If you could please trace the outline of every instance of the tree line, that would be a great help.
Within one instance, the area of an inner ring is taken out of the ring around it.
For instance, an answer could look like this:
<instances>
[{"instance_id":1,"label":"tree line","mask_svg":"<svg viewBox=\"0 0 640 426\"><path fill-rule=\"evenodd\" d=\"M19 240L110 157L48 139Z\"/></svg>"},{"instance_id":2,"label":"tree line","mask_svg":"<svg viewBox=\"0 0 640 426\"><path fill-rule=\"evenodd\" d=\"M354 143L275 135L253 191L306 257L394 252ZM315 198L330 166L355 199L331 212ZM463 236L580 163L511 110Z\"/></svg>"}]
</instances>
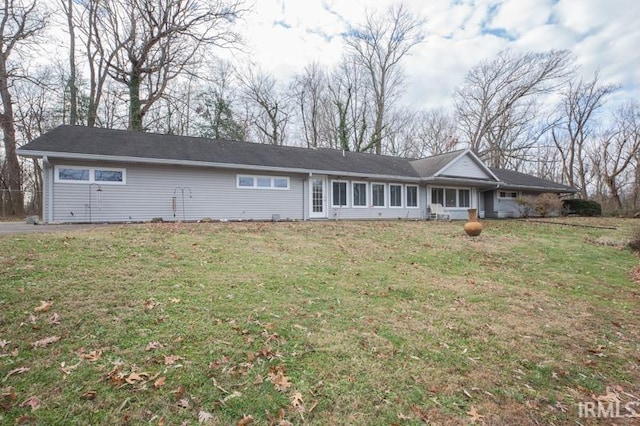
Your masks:
<instances>
[{"instance_id":1,"label":"tree line","mask_svg":"<svg viewBox=\"0 0 640 426\"><path fill-rule=\"evenodd\" d=\"M506 50L471 67L452 95L452 108L430 110L402 104L402 95L408 88L402 61L426 38L426 22L400 2L384 10L369 10L362 21L346 29L342 59L332 67L313 62L287 81L282 81L249 60L223 60L222 52L246 50L238 31L251 7L242 0L1 0L0 9L0 125L3 135L2 166L0 173L0 194L4 212L18 216L24 215L24 193L41 194L42 182L40 163L17 159L16 148L60 124L93 126L317 148L328 148L417 158L469 147L491 167L510 168L577 187L581 198L598 200L611 211L630 212L640 208L640 104L619 98L618 85L601 83L598 72L585 81L570 50L519 52ZM63 34L63 55L52 55L41 48L56 31ZM27 201L39 205L38 196Z\"/></svg>"}]
</instances>

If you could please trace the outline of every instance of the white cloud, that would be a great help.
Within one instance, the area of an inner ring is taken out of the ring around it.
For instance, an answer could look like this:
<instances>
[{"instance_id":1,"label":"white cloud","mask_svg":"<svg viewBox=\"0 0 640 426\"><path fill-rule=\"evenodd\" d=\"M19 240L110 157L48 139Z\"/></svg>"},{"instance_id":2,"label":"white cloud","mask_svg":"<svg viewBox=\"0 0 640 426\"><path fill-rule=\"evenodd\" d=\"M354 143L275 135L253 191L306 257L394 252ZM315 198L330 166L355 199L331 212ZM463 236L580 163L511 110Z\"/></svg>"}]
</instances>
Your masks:
<instances>
[{"instance_id":1,"label":"white cloud","mask_svg":"<svg viewBox=\"0 0 640 426\"><path fill-rule=\"evenodd\" d=\"M410 0L404 2L410 9L425 19L425 42L414 48L403 64L408 84L404 99L405 104L427 107L451 106L451 95L456 86L461 84L467 71L481 60L492 57L504 48L538 51L553 49L570 49L575 55L586 78L590 78L598 67L603 81L620 83L625 87L617 96L639 98L640 56L636 53L640 40L640 31L634 21L640 14L640 3L636 0L458 0ZM390 0L261 0L256 2L255 12L246 19L246 37L251 49L250 58L282 80L286 80L313 61L328 65L337 63L345 50L341 35L351 25L362 23L367 10L383 12L394 2Z\"/></svg>"}]
</instances>

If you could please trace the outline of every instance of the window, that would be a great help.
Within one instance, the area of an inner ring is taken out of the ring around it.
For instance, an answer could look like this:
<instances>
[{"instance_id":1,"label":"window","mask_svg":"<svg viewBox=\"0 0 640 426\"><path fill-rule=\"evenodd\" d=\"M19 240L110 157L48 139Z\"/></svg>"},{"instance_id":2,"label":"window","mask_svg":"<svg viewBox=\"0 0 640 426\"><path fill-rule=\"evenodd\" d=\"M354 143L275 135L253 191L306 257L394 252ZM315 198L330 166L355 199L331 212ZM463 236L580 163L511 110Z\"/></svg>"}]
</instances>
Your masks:
<instances>
[{"instance_id":1,"label":"window","mask_svg":"<svg viewBox=\"0 0 640 426\"><path fill-rule=\"evenodd\" d=\"M436 204L440 204L444 205L444 189L442 188L434 188L432 189L431 198L431 203Z\"/></svg>"},{"instance_id":2,"label":"window","mask_svg":"<svg viewBox=\"0 0 640 426\"><path fill-rule=\"evenodd\" d=\"M446 207L455 208L469 208L471 205L471 189L443 188L432 188L431 195L431 203L437 204L441 204Z\"/></svg>"},{"instance_id":3,"label":"window","mask_svg":"<svg viewBox=\"0 0 640 426\"><path fill-rule=\"evenodd\" d=\"M245 176L239 176L238 179L238 186L241 187L254 187L254 179L253 177Z\"/></svg>"},{"instance_id":4,"label":"window","mask_svg":"<svg viewBox=\"0 0 640 426\"><path fill-rule=\"evenodd\" d=\"M418 186L408 185L406 187L406 206L409 208L417 208L418 206Z\"/></svg>"},{"instance_id":5,"label":"window","mask_svg":"<svg viewBox=\"0 0 640 426\"><path fill-rule=\"evenodd\" d=\"M402 185L393 184L389 184L389 194L390 192L389 201L390 207L402 207Z\"/></svg>"},{"instance_id":6,"label":"window","mask_svg":"<svg viewBox=\"0 0 640 426\"><path fill-rule=\"evenodd\" d=\"M470 207L470 190L466 189L459 189L458 192L459 199L458 202L458 207Z\"/></svg>"},{"instance_id":7,"label":"window","mask_svg":"<svg viewBox=\"0 0 640 426\"><path fill-rule=\"evenodd\" d=\"M55 166L55 182L74 183L89 183L112 184L125 184L126 176L126 169L106 168L80 167L70 166Z\"/></svg>"},{"instance_id":8,"label":"window","mask_svg":"<svg viewBox=\"0 0 640 426\"><path fill-rule=\"evenodd\" d=\"M446 189L445 190L445 207L456 207L457 205L457 190L448 188Z\"/></svg>"},{"instance_id":9,"label":"window","mask_svg":"<svg viewBox=\"0 0 640 426\"><path fill-rule=\"evenodd\" d=\"M514 199L518 197L518 193L516 192L504 191L500 191L499 194L499 198L509 198Z\"/></svg>"},{"instance_id":10,"label":"window","mask_svg":"<svg viewBox=\"0 0 640 426\"><path fill-rule=\"evenodd\" d=\"M271 188L272 183L272 179L268 177L257 177L256 181L257 183L257 187L262 188Z\"/></svg>"},{"instance_id":11,"label":"window","mask_svg":"<svg viewBox=\"0 0 640 426\"><path fill-rule=\"evenodd\" d=\"M355 182L352 184L353 202L353 207L367 207L367 184L362 182Z\"/></svg>"},{"instance_id":12,"label":"window","mask_svg":"<svg viewBox=\"0 0 640 426\"><path fill-rule=\"evenodd\" d=\"M274 188L276 188L287 189L289 184L288 178L273 178L273 184Z\"/></svg>"},{"instance_id":13,"label":"window","mask_svg":"<svg viewBox=\"0 0 640 426\"><path fill-rule=\"evenodd\" d=\"M59 181L89 181L89 177L90 171L89 169L69 168L58 168L57 172L57 177Z\"/></svg>"},{"instance_id":14,"label":"window","mask_svg":"<svg viewBox=\"0 0 640 426\"><path fill-rule=\"evenodd\" d=\"M96 169L94 172L94 180L97 182L123 182L123 171L119 170L100 170Z\"/></svg>"},{"instance_id":15,"label":"window","mask_svg":"<svg viewBox=\"0 0 640 426\"><path fill-rule=\"evenodd\" d=\"M371 183L372 197L372 203L374 207L385 207L385 185L378 183Z\"/></svg>"},{"instance_id":16,"label":"window","mask_svg":"<svg viewBox=\"0 0 640 426\"><path fill-rule=\"evenodd\" d=\"M347 182L341 181L332 181L332 207L347 207Z\"/></svg>"},{"instance_id":17,"label":"window","mask_svg":"<svg viewBox=\"0 0 640 426\"><path fill-rule=\"evenodd\" d=\"M247 175L237 175L237 181L236 179L237 188L246 189L264 189L287 190L289 189L290 182L288 177L255 176Z\"/></svg>"}]
</instances>

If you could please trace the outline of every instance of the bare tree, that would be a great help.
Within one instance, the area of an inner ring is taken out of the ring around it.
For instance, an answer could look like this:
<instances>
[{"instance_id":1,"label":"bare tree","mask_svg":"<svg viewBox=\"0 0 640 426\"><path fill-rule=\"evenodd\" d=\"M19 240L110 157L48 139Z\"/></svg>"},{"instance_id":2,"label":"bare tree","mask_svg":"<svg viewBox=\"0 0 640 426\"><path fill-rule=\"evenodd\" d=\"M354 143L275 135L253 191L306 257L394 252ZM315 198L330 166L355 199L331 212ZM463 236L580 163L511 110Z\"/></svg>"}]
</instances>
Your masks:
<instances>
[{"instance_id":1,"label":"bare tree","mask_svg":"<svg viewBox=\"0 0 640 426\"><path fill-rule=\"evenodd\" d=\"M607 97L618 88L614 85L600 85L598 73L589 81L578 80L577 82L570 82L566 90L562 92L558 116L555 120L551 133L553 141L560 155L562 167L562 176L567 185L578 188L582 198L587 198L587 172L585 164L587 160L587 145L592 138L597 121L597 113L604 104Z\"/></svg>"},{"instance_id":2,"label":"bare tree","mask_svg":"<svg viewBox=\"0 0 640 426\"><path fill-rule=\"evenodd\" d=\"M277 82L273 76L261 70L249 69L239 76L242 87L243 97L249 111L249 121L253 127L257 142L278 145L283 145L286 139L286 131L291 115L291 109L286 94L279 90Z\"/></svg>"},{"instance_id":3,"label":"bare tree","mask_svg":"<svg viewBox=\"0 0 640 426\"><path fill-rule=\"evenodd\" d=\"M60 89L59 80L56 70L51 67L37 69L32 75L32 78L16 81L13 87L16 101L15 117L16 129L21 141L30 141L59 124L62 113L56 106L64 95ZM23 186L25 197L29 197L25 201L30 214L40 212L42 204L42 170L39 159L34 158L29 161L24 160L22 164L23 174Z\"/></svg>"},{"instance_id":4,"label":"bare tree","mask_svg":"<svg viewBox=\"0 0 640 426\"><path fill-rule=\"evenodd\" d=\"M370 140L372 116L369 104L371 97L371 92L362 68L352 56L347 56L334 68L329 77L328 89L329 95L324 107L327 111L328 141L330 147L344 150L357 152L370 150L372 146L366 141Z\"/></svg>"},{"instance_id":5,"label":"bare tree","mask_svg":"<svg viewBox=\"0 0 640 426\"><path fill-rule=\"evenodd\" d=\"M610 196L616 208L623 210L621 192L628 181L620 179L635 159L640 151L640 103L628 103L615 112L615 127L601 136L599 145L600 159L599 169Z\"/></svg>"},{"instance_id":6,"label":"bare tree","mask_svg":"<svg viewBox=\"0 0 640 426\"><path fill-rule=\"evenodd\" d=\"M128 94L129 110L129 129L144 130L144 116L165 93L170 82L180 76L192 71L193 67L199 64L205 52L205 48L214 46L225 48L236 46L240 40L239 35L232 30L234 22L245 11L241 0L217 0L206 2L195 0L114 0L107 2L91 0L91 8L88 12L88 19L92 22L85 30L85 34L90 36L89 54L99 58L98 66L116 81L126 86ZM94 75L99 83L102 74Z\"/></svg>"},{"instance_id":7,"label":"bare tree","mask_svg":"<svg viewBox=\"0 0 640 426\"><path fill-rule=\"evenodd\" d=\"M59 0L67 21L67 28L69 32L69 75L67 85L70 97L69 102L70 107L69 114L69 125L76 125L78 121L78 97L77 76L75 54L76 49L75 45L76 41L75 28L76 24L74 18L74 4L73 0Z\"/></svg>"},{"instance_id":8,"label":"bare tree","mask_svg":"<svg viewBox=\"0 0 640 426\"><path fill-rule=\"evenodd\" d=\"M0 188L7 191L2 200L9 214L19 216L24 215L24 199L22 193L22 181L21 170L16 151L16 131L11 88L18 76L19 64L12 61L12 56L19 48L34 42L36 36L45 28L46 20L37 7L36 1L26 3L19 0L4 0L0 5L0 96L2 104L2 110L0 114L0 126L4 135L5 158L2 167Z\"/></svg>"},{"instance_id":9,"label":"bare tree","mask_svg":"<svg viewBox=\"0 0 640 426\"><path fill-rule=\"evenodd\" d=\"M493 167L503 167L513 158L522 157L536 143L532 133L537 116L538 98L559 88L573 72L573 59L569 51L563 50L553 50L541 53L517 53L510 51L502 51L495 59L482 62L467 73L464 83L455 93L455 103L459 128L472 150L484 159Z\"/></svg>"},{"instance_id":10,"label":"bare tree","mask_svg":"<svg viewBox=\"0 0 640 426\"><path fill-rule=\"evenodd\" d=\"M326 100L327 86L327 75L319 63L312 63L306 66L302 73L294 77L292 85L292 91L295 97L305 140L307 147L318 147L322 145L323 104Z\"/></svg>"},{"instance_id":11,"label":"bare tree","mask_svg":"<svg viewBox=\"0 0 640 426\"><path fill-rule=\"evenodd\" d=\"M387 122L386 114L403 88L403 79L399 64L401 60L412 48L423 40L422 26L423 22L411 14L405 5L400 3L392 6L384 13L367 13L365 23L353 29L346 39L347 46L351 51L359 65L365 69L368 74L374 97L375 118L371 140L365 150L373 147L378 155L382 152L382 143Z\"/></svg>"},{"instance_id":12,"label":"bare tree","mask_svg":"<svg viewBox=\"0 0 640 426\"><path fill-rule=\"evenodd\" d=\"M198 135L217 139L246 140L247 124L235 110L237 106L238 89L233 66L229 62L221 61L212 66L206 74L210 76L204 86L200 87L196 93L195 100L197 105L195 110L196 122L195 126Z\"/></svg>"}]
</instances>

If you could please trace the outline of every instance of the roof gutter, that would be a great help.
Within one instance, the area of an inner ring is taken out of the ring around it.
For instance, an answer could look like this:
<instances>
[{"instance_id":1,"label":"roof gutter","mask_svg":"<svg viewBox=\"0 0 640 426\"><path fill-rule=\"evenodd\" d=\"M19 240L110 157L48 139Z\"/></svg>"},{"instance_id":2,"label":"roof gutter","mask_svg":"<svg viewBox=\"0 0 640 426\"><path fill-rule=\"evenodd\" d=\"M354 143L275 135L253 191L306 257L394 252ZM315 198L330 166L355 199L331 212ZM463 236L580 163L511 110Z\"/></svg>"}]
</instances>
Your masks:
<instances>
[{"instance_id":1,"label":"roof gutter","mask_svg":"<svg viewBox=\"0 0 640 426\"><path fill-rule=\"evenodd\" d=\"M26 151L18 149L16 153L21 156L33 158L53 158L92 161L108 161L122 163L129 163L163 165L175 165L196 167L246 170L270 172L286 172L290 173L330 175L355 177L363 179L369 179L373 178L378 179L406 181L419 183L422 179L417 177L394 175L362 173L343 171L284 167L226 163L222 163L188 160L173 160L169 161L165 159L142 157L118 156L72 153L65 153L41 151Z\"/></svg>"}]
</instances>

